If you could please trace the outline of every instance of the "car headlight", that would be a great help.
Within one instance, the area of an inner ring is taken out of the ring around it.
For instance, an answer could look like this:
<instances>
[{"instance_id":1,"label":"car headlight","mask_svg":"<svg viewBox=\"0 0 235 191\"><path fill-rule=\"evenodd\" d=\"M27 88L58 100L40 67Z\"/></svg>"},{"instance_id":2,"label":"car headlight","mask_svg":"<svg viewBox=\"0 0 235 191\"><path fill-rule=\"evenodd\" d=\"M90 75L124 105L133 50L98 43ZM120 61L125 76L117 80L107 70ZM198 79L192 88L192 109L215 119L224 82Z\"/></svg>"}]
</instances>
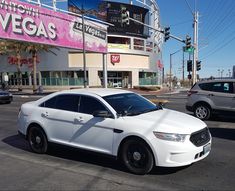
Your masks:
<instances>
[{"instance_id":1,"label":"car headlight","mask_svg":"<svg viewBox=\"0 0 235 191\"><path fill-rule=\"evenodd\" d=\"M156 137L163 140L171 141L180 142L184 142L187 135L188 134L179 134L167 133L157 132L153 132Z\"/></svg>"}]
</instances>

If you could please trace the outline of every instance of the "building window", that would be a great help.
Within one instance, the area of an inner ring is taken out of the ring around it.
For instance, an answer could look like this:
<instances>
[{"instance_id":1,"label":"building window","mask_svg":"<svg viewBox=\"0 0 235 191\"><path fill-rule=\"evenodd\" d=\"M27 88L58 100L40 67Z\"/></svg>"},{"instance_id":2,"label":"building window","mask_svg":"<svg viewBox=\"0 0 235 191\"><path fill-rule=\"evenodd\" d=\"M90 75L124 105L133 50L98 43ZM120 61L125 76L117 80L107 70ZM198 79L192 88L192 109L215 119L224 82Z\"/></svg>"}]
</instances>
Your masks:
<instances>
[{"instance_id":1,"label":"building window","mask_svg":"<svg viewBox=\"0 0 235 191\"><path fill-rule=\"evenodd\" d=\"M130 49L131 42L130 38L118 37L113 37L109 36L108 39L108 47L111 48L115 48L126 49Z\"/></svg>"},{"instance_id":2,"label":"building window","mask_svg":"<svg viewBox=\"0 0 235 191\"><path fill-rule=\"evenodd\" d=\"M146 51L148 52L152 52L153 50L153 42L151 42L147 41L146 44Z\"/></svg>"},{"instance_id":3,"label":"building window","mask_svg":"<svg viewBox=\"0 0 235 191\"><path fill-rule=\"evenodd\" d=\"M138 39L134 39L134 49L137 50L144 50L144 40Z\"/></svg>"}]
</instances>

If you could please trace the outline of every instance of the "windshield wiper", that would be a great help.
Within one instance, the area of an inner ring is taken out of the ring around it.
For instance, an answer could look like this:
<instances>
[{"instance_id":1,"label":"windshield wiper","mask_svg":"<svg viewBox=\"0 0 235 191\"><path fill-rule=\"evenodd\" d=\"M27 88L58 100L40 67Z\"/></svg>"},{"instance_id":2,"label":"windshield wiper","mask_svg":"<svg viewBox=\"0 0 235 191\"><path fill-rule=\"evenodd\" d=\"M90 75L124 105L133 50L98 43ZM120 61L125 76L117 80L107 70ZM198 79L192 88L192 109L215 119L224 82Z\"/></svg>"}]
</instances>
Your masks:
<instances>
[{"instance_id":1,"label":"windshield wiper","mask_svg":"<svg viewBox=\"0 0 235 191\"><path fill-rule=\"evenodd\" d=\"M131 113L126 113L125 117L126 116L134 116L142 114L142 112L129 112Z\"/></svg>"},{"instance_id":2,"label":"windshield wiper","mask_svg":"<svg viewBox=\"0 0 235 191\"><path fill-rule=\"evenodd\" d=\"M121 116L133 116L138 115L143 113L141 112L131 112L124 111L117 113Z\"/></svg>"},{"instance_id":3,"label":"windshield wiper","mask_svg":"<svg viewBox=\"0 0 235 191\"><path fill-rule=\"evenodd\" d=\"M124 116L133 116L140 115L141 114L150 112L159 110L161 108L157 107L156 108L148 109L142 111L130 112L129 112L126 110L123 111L118 113L119 115Z\"/></svg>"}]
</instances>

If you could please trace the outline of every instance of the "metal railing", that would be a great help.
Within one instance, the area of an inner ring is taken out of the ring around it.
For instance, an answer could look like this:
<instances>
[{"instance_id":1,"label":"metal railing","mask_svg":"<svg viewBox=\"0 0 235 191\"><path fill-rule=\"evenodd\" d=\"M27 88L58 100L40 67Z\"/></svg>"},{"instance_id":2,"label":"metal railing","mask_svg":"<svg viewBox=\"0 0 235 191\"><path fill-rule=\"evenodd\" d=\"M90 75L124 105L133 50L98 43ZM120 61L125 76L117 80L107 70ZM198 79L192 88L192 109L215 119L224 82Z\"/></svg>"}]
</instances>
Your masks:
<instances>
[{"instance_id":1,"label":"metal railing","mask_svg":"<svg viewBox=\"0 0 235 191\"><path fill-rule=\"evenodd\" d=\"M158 83L158 79L156 78L139 78L139 85L160 85Z\"/></svg>"},{"instance_id":2,"label":"metal railing","mask_svg":"<svg viewBox=\"0 0 235 191\"><path fill-rule=\"evenodd\" d=\"M45 86L82 86L84 83L84 79L82 78L55 78L51 77L53 78L47 77L49 78L42 78L42 85Z\"/></svg>"},{"instance_id":3,"label":"metal railing","mask_svg":"<svg viewBox=\"0 0 235 191\"><path fill-rule=\"evenodd\" d=\"M42 78L41 80L41 84L44 86L78 86L83 85L83 78L57 78L49 77L47 78ZM16 87L18 84L18 78L11 78L7 83L8 85L12 87ZM26 86L30 85L29 78L22 78L21 84L22 86ZM38 78L37 80L37 84L39 84Z\"/></svg>"}]
</instances>

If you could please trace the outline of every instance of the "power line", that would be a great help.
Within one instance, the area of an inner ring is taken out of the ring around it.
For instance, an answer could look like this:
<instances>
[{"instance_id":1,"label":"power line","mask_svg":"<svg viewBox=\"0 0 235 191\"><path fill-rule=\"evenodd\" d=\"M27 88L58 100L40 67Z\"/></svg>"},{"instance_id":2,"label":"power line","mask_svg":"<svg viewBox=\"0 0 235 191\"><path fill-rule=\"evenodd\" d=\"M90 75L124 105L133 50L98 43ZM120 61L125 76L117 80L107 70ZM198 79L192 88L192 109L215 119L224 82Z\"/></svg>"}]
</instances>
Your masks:
<instances>
[{"instance_id":1,"label":"power line","mask_svg":"<svg viewBox=\"0 0 235 191\"><path fill-rule=\"evenodd\" d=\"M202 58L201 60L204 60L214 54L219 51L223 48L228 45L235 40L235 35L234 37L230 39L225 43L210 53Z\"/></svg>"},{"instance_id":2,"label":"power line","mask_svg":"<svg viewBox=\"0 0 235 191\"><path fill-rule=\"evenodd\" d=\"M221 10L224 6L226 3L224 3L222 4L222 8L221 8L221 4L220 3L218 4L218 2L220 1L216 1L217 3L217 5L215 2L210 9L211 10L207 10L207 13L210 13L208 17L203 16L205 17L203 18L206 18L205 23L203 23L203 26L206 26L206 29L202 32L207 33L208 33L208 32L214 25L219 20L220 16L220 14L218 14L223 12Z\"/></svg>"},{"instance_id":3,"label":"power line","mask_svg":"<svg viewBox=\"0 0 235 191\"><path fill-rule=\"evenodd\" d=\"M226 14L225 15L225 16L220 19L217 20L217 23L214 23L217 25L212 26L209 30L208 28L208 33L209 33L206 38L207 38L213 34L213 32L215 32L218 27L222 25L223 26L225 22L226 19L233 13L234 7L230 6L230 8Z\"/></svg>"},{"instance_id":4,"label":"power line","mask_svg":"<svg viewBox=\"0 0 235 191\"><path fill-rule=\"evenodd\" d=\"M207 7L206 7L206 9L205 8L206 12L209 12L209 10L212 7L212 3L214 3L214 1L211 0ZM204 10L202 12L204 12ZM213 4L214 5L214 4Z\"/></svg>"},{"instance_id":5,"label":"power line","mask_svg":"<svg viewBox=\"0 0 235 191\"><path fill-rule=\"evenodd\" d=\"M194 13L187 0L185 0L186 3L192 15L194 15Z\"/></svg>"},{"instance_id":6,"label":"power line","mask_svg":"<svg viewBox=\"0 0 235 191\"><path fill-rule=\"evenodd\" d=\"M224 28L222 28L214 33L211 33L207 38L209 39L210 36L211 38L210 42L214 41L220 37L222 36L218 34L222 34L229 29L235 26L233 26L234 21L235 20L231 19Z\"/></svg>"},{"instance_id":7,"label":"power line","mask_svg":"<svg viewBox=\"0 0 235 191\"><path fill-rule=\"evenodd\" d=\"M191 22L192 22L192 19L188 20L187 20L174 24L170 25L170 27L173 27L184 24Z\"/></svg>"}]
</instances>

